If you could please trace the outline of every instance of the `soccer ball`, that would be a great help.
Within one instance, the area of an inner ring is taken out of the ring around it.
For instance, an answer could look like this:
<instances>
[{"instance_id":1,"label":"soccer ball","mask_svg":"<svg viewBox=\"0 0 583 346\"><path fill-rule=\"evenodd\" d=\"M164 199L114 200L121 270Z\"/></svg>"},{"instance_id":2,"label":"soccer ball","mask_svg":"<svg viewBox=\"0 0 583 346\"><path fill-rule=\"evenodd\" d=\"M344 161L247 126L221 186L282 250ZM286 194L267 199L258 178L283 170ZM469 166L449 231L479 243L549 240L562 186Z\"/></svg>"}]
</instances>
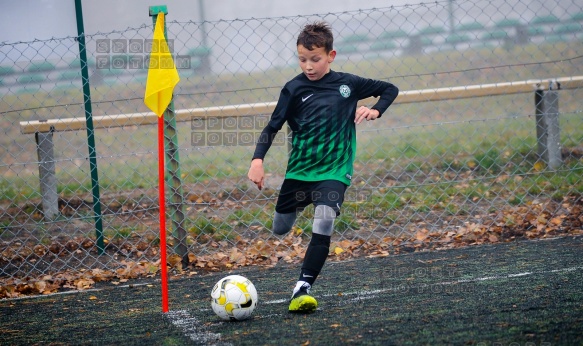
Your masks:
<instances>
[{"instance_id":1,"label":"soccer ball","mask_svg":"<svg viewBox=\"0 0 583 346\"><path fill-rule=\"evenodd\" d=\"M211 305L214 313L224 320L244 320L250 317L257 305L258 298L256 288L250 280L240 275L230 275L219 280L214 286L211 292Z\"/></svg>"}]
</instances>

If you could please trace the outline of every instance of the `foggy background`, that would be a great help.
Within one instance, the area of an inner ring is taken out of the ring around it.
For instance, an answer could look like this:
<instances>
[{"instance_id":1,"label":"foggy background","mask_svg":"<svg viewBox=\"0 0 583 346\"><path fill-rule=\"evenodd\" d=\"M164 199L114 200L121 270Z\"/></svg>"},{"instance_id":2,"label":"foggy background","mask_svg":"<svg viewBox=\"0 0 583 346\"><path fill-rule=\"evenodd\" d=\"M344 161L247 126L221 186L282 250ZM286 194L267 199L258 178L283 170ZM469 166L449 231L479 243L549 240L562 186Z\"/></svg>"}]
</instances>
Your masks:
<instances>
[{"instance_id":1,"label":"foggy background","mask_svg":"<svg viewBox=\"0 0 583 346\"><path fill-rule=\"evenodd\" d=\"M362 34L373 40L388 30L402 30L410 37L431 26L444 27L447 31L437 38L437 49L454 27L476 21L490 28L502 19L515 19L526 25L534 18L551 15L566 20L583 6L583 0L562 1L558 0L443 0L423 3L419 0L346 0L341 2L336 0L306 0L284 1L260 0L169 0L157 2L147 2L143 0L82 1L85 32L87 36L87 52L90 59L100 55L96 50L99 39L115 40L150 39L152 34L152 20L147 13L150 5L167 5L169 13L167 17L168 37L174 41L174 54L189 55L198 48L209 48L209 52L203 70L216 74L262 70L273 67L285 67L295 63L295 40L300 29L306 22L322 18L332 24L335 37L335 48L339 50L339 59L352 59L342 48L343 39ZM73 37L77 36L75 5L74 0L39 0L9 1L3 0L3 10L0 14L0 66L13 65L18 70L26 70L28 63L40 57L59 66L78 57L78 47ZM391 54L400 55L408 43L403 39ZM373 11L375 7L383 11Z\"/></svg>"},{"instance_id":2,"label":"foggy background","mask_svg":"<svg viewBox=\"0 0 583 346\"><path fill-rule=\"evenodd\" d=\"M200 3L202 1L204 8L204 20L209 21L261 18L328 13L418 3L414 0L368 0L364 2L360 0L325 0L321 1L305 0L284 1L262 0L216 0L173 0L159 1L127 0L82 1L85 28L87 33L107 32L150 24L151 20L148 14L148 7L154 5L168 5L168 20L201 22ZM0 13L0 42L31 41L37 39L47 39L55 37L77 36L74 0L26 0L16 1L2 0L3 9Z\"/></svg>"},{"instance_id":3,"label":"foggy background","mask_svg":"<svg viewBox=\"0 0 583 346\"><path fill-rule=\"evenodd\" d=\"M301 15L323 14L374 8L420 4L424 2L420 0L348 0L341 1L333 0L304 0L284 1L262 0L172 0L147 2L143 0L101 0L82 2L85 29L88 34L100 33L138 27L145 24L152 24L148 14L148 7L152 5L168 5L168 20L183 22L188 21L201 22L203 17L200 10L200 4L204 9L204 20L209 21L261 18L285 17ZM2 11L0 11L0 42L10 42L39 40L77 35L74 0L26 0L16 1L2 0ZM499 8L508 5L510 10L517 1L489 0L466 1L452 0L458 23L463 21L464 16L475 18L481 17L493 20L492 13L484 12L488 9ZM569 8L553 6L554 1L534 0L520 2L528 8L522 19L527 20L535 13L539 16L553 14L560 18L569 15ZM436 4L447 7L448 0L425 2L427 5ZM582 4L583 0L576 0L573 4ZM403 24L402 20L395 22L396 26Z\"/></svg>"}]
</instances>

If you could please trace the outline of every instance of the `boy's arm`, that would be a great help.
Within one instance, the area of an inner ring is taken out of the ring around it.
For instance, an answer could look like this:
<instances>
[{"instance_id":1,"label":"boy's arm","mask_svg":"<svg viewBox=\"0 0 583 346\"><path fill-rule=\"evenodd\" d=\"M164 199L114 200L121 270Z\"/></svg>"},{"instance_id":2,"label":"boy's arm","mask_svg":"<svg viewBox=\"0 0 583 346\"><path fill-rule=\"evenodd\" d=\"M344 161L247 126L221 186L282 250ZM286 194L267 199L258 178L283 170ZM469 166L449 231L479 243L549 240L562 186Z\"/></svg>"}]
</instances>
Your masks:
<instances>
[{"instance_id":1,"label":"boy's arm","mask_svg":"<svg viewBox=\"0 0 583 346\"><path fill-rule=\"evenodd\" d=\"M374 120L381 117L381 116L386 110L390 106L397 96L399 91L397 87L392 84L387 82L381 81L369 80L373 87L377 86L377 90L381 90L379 99L375 105L370 108L363 106L359 107L356 111L355 118L354 122L358 125L365 120ZM371 96L376 96L374 92ZM378 92L375 93L378 95Z\"/></svg>"},{"instance_id":2,"label":"boy's arm","mask_svg":"<svg viewBox=\"0 0 583 346\"><path fill-rule=\"evenodd\" d=\"M396 98L398 96L399 90L396 86L388 82L355 76L359 92L358 98L362 99L370 97L379 97L378 102L370 108L370 112L378 111L378 115L376 118L380 117L393 102ZM370 116L366 118L370 120ZM372 116L377 114L371 114Z\"/></svg>"},{"instance_id":3,"label":"boy's arm","mask_svg":"<svg viewBox=\"0 0 583 346\"><path fill-rule=\"evenodd\" d=\"M282 127L286 120L286 115L290 97L289 91L284 87L281 92L279 99L269 122L260 135L253 155L251 165L248 174L248 178L255 183L260 190L264 187L264 174L263 161L267 152L271 146L277 133Z\"/></svg>"},{"instance_id":4,"label":"boy's arm","mask_svg":"<svg viewBox=\"0 0 583 346\"><path fill-rule=\"evenodd\" d=\"M386 110L391 105L398 95L399 90L396 86L391 83L382 81L375 81L384 86L384 88L381 93L379 99L375 105L371 107L372 110L376 110L380 113L377 118L381 117Z\"/></svg>"},{"instance_id":5,"label":"boy's arm","mask_svg":"<svg viewBox=\"0 0 583 346\"><path fill-rule=\"evenodd\" d=\"M278 131L272 127L268 124L264 129L259 137L254 154L253 155L250 168L248 172L248 178L254 183L255 183L259 190L263 189L264 183L264 172L263 161L266 154L273 142L273 140Z\"/></svg>"},{"instance_id":6,"label":"boy's arm","mask_svg":"<svg viewBox=\"0 0 583 346\"><path fill-rule=\"evenodd\" d=\"M265 128L264 128L259 137L256 146L252 159L259 159L263 160L273 142L273 141L279 130L275 128L271 125L271 120Z\"/></svg>"}]
</instances>

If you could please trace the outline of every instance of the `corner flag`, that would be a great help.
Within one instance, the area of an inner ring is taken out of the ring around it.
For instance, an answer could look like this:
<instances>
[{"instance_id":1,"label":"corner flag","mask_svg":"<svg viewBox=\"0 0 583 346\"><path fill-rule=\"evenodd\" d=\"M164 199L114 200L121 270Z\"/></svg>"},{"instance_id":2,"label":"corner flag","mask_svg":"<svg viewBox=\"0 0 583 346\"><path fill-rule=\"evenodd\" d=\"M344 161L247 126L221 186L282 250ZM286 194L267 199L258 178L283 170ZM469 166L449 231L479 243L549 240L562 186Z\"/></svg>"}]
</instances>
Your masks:
<instances>
[{"instance_id":1,"label":"corner flag","mask_svg":"<svg viewBox=\"0 0 583 346\"><path fill-rule=\"evenodd\" d=\"M164 313L168 312L168 286L167 273L165 200L164 161L164 113L172 101L173 89L180 79L167 43L164 34L165 29L164 16L164 12L158 12L154 29L152 49L150 56L144 101L145 105L158 115L158 162L159 184L159 199L160 207L159 211L160 223L160 258L162 293L162 310Z\"/></svg>"},{"instance_id":2,"label":"corner flag","mask_svg":"<svg viewBox=\"0 0 583 346\"><path fill-rule=\"evenodd\" d=\"M154 29L152 50L150 56L144 101L147 107L160 117L162 117L164 112L172 100L173 89L180 79L166 40L164 34L164 13L160 12L157 16L156 24Z\"/></svg>"}]
</instances>

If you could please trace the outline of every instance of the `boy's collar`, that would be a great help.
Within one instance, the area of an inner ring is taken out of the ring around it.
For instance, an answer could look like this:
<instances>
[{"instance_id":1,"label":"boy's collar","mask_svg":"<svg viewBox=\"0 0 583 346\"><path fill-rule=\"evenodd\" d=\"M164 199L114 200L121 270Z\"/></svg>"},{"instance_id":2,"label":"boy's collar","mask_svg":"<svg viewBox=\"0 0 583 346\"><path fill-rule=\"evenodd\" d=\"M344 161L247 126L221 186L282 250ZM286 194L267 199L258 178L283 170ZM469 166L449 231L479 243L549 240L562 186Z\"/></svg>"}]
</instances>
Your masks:
<instances>
[{"instance_id":1,"label":"boy's collar","mask_svg":"<svg viewBox=\"0 0 583 346\"><path fill-rule=\"evenodd\" d=\"M319 82L323 80L333 73L334 72L331 68L330 71L329 71L325 74L320 79L315 81L310 81L313 82ZM302 74L305 78L309 80L302 71L301 76Z\"/></svg>"}]
</instances>

